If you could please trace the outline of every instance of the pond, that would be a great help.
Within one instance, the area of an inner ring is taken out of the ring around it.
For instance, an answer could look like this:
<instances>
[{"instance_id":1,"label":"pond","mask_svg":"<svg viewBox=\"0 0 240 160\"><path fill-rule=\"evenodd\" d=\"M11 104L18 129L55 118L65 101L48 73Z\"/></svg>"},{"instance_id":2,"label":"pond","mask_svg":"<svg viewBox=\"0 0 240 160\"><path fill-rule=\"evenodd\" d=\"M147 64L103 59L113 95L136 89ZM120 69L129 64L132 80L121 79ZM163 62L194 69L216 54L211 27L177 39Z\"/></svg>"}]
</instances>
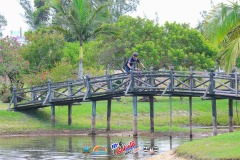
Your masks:
<instances>
[{"instance_id":1,"label":"pond","mask_svg":"<svg viewBox=\"0 0 240 160\"><path fill-rule=\"evenodd\" d=\"M0 138L0 159L8 160L6 159L23 160L27 159L30 160L37 160L41 159L46 160L67 160L65 159L73 160L80 159L93 160L97 159L108 160L120 159L125 160L145 159L152 156L169 150L176 147L185 142L190 141L190 138L179 138L159 137L155 138L145 137L127 137L105 136L75 136L73 135L69 136L63 135L65 136L42 136L20 137L4 137Z\"/></svg>"}]
</instances>

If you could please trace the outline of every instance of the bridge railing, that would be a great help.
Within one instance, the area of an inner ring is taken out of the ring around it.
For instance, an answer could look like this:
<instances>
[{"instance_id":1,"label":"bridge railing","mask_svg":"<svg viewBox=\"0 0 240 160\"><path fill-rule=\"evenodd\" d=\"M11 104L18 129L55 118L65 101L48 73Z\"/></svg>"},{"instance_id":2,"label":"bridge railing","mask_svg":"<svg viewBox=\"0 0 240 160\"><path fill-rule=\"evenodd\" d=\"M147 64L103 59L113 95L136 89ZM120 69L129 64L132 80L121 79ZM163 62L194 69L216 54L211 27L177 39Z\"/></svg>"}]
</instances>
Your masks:
<instances>
[{"instance_id":1,"label":"bridge railing","mask_svg":"<svg viewBox=\"0 0 240 160\"><path fill-rule=\"evenodd\" d=\"M41 85L43 86L35 86L28 88L16 89L16 87L13 87L12 92L12 101L11 99L10 106L12 102L14 104L14 108L18 106L19 105L26 105L34 103L36 104L43 103L44 99L47 97L48 89L46 85Z\"/></svg>"},{"instance_id":2,"label":"bridge railing","mask_svg":"<svg viewBox=\"0 0 240 160\"><path fill-rule=\"evenodd\" d=\"M108 75L97 77L86 77L82 80L68 80L68 81L52 83L51 81L44 85L20 89L13 88L13 97L11 103L14 103L14 107L20 106L35 105L47 106L51 103L65 104L72 100L72 102L89 100L95 98L110 98L130 94L159 94L163 95L167 94L190 95L192 94L203 95L203 97L212 96L228 96L240 98L239 86L240 74L236 73L235 71L229 74L215 72L212 70L208 72L193 71L193 67L190 71L174 71L173 69L169 70L147 71L131 71L129 76L125 73Z\"/></svg>"},{"instance_id":3,"label":"bridge railing","mask_svg":"<svg viewBox=\"0 0 240 160\"><path fill-rule=\"evenodd\" d=\"M107 95L116 94L117 97L117 93L123 93L123 92L127 86L130 80L129 80L127 75L124 73L120 73L122 74L105 75L107 76L95 77L90 78L88 77L86 78L87 94L86 94L84 99Z\"/></svg>"},{"instance_id":4,"label":"bridge railing","mask_svg":"<svg viewBox=\"0 0 240 160\"><path fill-rule=\"evenodd\" d=\"M199 92L204 93L208 87L210 82L210 75L208 72L190 71L179 71L169 70L167 71L162 70L158 71L151 71L143 72L139 74L136 72L132 72L131 75L131 86L128 91L128 93L142 91L140 92L158 91L162 92L162 94L173 92Z\"/></svg>"},{"instance_id":5,"label":"bridge railing","mask_svg":"<svg viewBox=\"0 0 240 160\"><path fill-rule=\"evenodd\" d=\"M53 83L49 82L48 85L48 97L46 98L46 102L43 103L51 102L55 102L70 101L74 101L81 100L85 95L87 88L86 90L85 80L70 80L63 82Z\"/></svg>"}]
</instances>

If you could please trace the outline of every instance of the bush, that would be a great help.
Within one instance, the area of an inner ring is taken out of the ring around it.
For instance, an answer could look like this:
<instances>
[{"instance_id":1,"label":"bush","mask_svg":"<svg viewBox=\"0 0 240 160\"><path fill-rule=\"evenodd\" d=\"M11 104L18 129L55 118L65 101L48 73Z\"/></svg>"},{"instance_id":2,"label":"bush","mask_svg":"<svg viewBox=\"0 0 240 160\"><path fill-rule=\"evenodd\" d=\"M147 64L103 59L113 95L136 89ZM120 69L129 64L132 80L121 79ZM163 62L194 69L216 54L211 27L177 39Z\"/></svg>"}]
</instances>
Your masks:
<instances>
[{"instance_id":1,"label":"bush","mask_svg":"<svg viewBox=\"0 0 240 160\"><path fill-rule=\"evenodd\" d=\"M12 96L10 92L5 92L5 93L1 95L0 100L4 103L9 103L11 100Z\"/></svg>"}]
</instances>

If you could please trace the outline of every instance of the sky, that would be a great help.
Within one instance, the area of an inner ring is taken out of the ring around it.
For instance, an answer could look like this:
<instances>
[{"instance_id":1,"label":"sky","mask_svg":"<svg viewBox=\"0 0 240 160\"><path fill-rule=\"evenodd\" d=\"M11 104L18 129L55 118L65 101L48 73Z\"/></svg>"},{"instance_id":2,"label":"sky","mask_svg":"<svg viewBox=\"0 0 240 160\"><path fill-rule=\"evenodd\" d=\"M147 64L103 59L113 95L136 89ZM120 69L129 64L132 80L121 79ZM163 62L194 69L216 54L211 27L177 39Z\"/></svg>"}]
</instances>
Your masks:
<instances>
[{"instance_id":1,"label":"sky","mask_svg":"<svg viewBox=\"0 0 240 160\"><path fill-rule=\"evenodd\" d=\"M144 0L140 0L140 4L138 7L136 12L129 14L134 17L139 16L144 18L145 17L152 20L156 20L156 14L157 12L159 24L163 24L167 21L170 22L185 23L189 23L191 27L195 27L201 18L200 12L205 11L209 11L211 8L211 1L215 4L222 2L227 3L227 0ZM18 32L22 27L23 32L29 29L23 18L20 14L23 14L24 12L19 3L18 0L0 0L0 13L4 15L8 22L8 24L3 32L3 37L10 35L11 31Z\"/></svg>"}]
</instances>

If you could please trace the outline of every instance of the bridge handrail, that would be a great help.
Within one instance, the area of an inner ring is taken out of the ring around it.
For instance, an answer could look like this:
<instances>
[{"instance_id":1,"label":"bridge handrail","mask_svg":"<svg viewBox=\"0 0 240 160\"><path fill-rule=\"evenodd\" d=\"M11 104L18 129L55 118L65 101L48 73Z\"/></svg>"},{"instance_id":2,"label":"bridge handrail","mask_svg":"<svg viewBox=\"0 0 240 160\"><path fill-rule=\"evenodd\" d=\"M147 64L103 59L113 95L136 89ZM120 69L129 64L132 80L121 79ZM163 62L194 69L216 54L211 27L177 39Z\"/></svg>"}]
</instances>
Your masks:
<instances>
[{"instance_id":1,"label":"bridge handrail","mask_svg":"<svg viewBox=\"0 0 240 160\"><path fill-rule=\"evenodd\" d=\"M10 106L13 103L15 107L19 104L33 103L38 103L42 102L42 105L46 105L53 102L70 99L81 98L84 100L99 96L111 95L113 98L115 92L118 95L138 94L140 89L142 94L146 93L149 94L153 91L160 92L162 95L173 94L177 91L183 93L201 94L204 96L202 97L220 95L225 94L229 96L239 96L239 89L240 73L234 72L228 74L220 72L214 72L212 69L210 72L194 71L193 69L189 71L176 71L172 69L170 70L131 71L130 76L125 73L115 74L107 74L104 76L100 76L90 77L86 76L81 80L71 80L60 82L52 82L50 81L44 85L28 87L29 88L13 89L13 96L10 102ZM26 99L26 101L18 102L18 98Z\"/></svg>"}]
</instances>

